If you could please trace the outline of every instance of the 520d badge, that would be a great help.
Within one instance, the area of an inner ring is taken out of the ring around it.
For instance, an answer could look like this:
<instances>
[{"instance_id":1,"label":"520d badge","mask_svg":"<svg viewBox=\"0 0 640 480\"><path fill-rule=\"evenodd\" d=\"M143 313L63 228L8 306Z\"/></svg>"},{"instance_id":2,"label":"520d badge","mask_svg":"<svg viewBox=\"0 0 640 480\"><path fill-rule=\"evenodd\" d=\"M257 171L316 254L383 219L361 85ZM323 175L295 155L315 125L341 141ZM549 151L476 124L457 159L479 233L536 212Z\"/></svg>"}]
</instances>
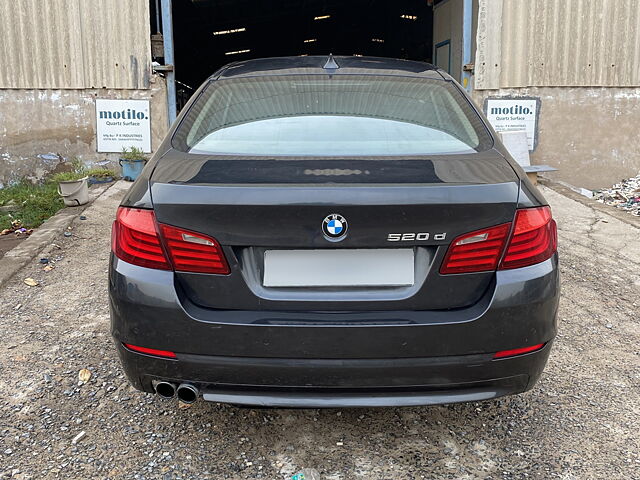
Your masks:
<instances>
[{"instance_id":1,"label":"520d badge","mask_svg":"<svg viewBox=\"0 0 640 480\"><path fill-rule=\"evenodd\" d=\"M439 233L431 234L427 232L421 232L417 233L410 232L406 233L388 233L387 241L393 242L402 241L426 241L430 239L430 238L437 241L441 241L446 239L446 233Z\"/></svg>"}]
</instances>

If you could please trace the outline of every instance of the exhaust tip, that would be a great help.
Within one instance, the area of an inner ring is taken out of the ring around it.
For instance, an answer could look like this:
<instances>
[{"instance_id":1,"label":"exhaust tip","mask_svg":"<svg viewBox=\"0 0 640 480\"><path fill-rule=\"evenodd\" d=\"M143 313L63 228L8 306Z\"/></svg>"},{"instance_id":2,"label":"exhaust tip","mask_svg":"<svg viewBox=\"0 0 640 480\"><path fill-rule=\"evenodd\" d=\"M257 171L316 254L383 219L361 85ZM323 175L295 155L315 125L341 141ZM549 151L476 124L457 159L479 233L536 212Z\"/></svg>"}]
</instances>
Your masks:
<instances>
[{"instance_id":1,"label":"exhaust tip","mask_svg":"<svg viewBox=\"0 0 640 480\"><path fill-rule=\"evenodd\" d=\"M155 391L161 398L166 399L173 399L176 395L176 390L175 385L164 381L160 381L155 384Z\"/></svg>"},{"instance_id":2,"label":"exhaust tip","mask_svg":"<svg viewBox=\"0 0 640 480\"><path fill-rule=\"evenodd\" d=\"M188 384L180 384L177 389L177 395L180 401L187 404L191 404L195 402L198 398L199 393L197 388L192 385Z\"/></svg>"}]
</instances>

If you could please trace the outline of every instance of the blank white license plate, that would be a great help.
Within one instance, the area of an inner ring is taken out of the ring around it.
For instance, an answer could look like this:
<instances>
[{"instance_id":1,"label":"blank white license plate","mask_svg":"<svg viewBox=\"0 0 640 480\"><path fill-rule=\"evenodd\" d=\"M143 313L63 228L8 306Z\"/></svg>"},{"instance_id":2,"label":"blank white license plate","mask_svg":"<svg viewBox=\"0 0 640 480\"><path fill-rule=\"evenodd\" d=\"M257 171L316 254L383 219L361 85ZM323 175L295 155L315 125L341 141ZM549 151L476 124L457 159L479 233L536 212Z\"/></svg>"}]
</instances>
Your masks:
<instances>
[{"instance_id":1,"label":"blank white license plate","mask_svg":"<svg viewBox=\"0 0 640 480\"><path fill-rule=\"evenodd\" d=\"M323 287L392 286L405 286L414 284L414 253L412 249L358 249L324 250L266 250L264 256L264 275L263 284L267 287Z\"/></svg>"}]
</instances>

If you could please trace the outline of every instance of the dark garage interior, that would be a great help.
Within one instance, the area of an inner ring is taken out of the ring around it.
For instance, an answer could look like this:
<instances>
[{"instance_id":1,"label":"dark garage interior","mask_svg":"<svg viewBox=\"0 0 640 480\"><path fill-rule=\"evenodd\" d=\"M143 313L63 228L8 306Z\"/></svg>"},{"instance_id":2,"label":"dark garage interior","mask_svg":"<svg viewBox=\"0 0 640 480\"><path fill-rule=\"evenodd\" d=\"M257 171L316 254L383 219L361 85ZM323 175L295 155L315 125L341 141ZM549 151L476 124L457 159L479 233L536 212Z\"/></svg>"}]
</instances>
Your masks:
<instances>
[{"instance_id":1,"label":"dark garage interior","mask_svg":"<svg viewBox=\"0 0 640 480\"><path fill-rule=\"evenodd\" d=\"M174 44L178 107L182 106L197 87L221 66L231 62L254 58L296 55L356 55L392 57L431 62L432 52L433 8L427 0L292 0L269 2L257 0L173 0ZM159 31L156 25L157 1L151 0L151 32ZM153 58L161 63L163 59Z\"/></svg>"}]
</instances>

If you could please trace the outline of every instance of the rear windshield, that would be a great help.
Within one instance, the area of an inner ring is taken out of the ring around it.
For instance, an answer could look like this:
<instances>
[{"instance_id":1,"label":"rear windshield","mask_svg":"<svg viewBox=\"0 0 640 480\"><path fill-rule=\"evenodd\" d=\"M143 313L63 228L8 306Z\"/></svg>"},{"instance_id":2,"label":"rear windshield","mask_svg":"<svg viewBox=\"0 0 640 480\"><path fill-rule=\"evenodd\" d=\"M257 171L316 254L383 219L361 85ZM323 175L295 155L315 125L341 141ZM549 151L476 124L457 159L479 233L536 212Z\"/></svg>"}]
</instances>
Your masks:
<instances>
[{"instance_id":1,"label":"rear windshield","mask_svg":"<svg viewBox=\"0 0 640 480\"><path fill-rule=\"evenodd\" d=\"M190 109L173 137L174 147L186 152L202 154L265 156L362 156L454 154L486 150L492 146L492 141L480 118L463 96L449 81L390 76L322 75L291 75L220 80L211 82Z\"/></svg>"}]
</instances>

